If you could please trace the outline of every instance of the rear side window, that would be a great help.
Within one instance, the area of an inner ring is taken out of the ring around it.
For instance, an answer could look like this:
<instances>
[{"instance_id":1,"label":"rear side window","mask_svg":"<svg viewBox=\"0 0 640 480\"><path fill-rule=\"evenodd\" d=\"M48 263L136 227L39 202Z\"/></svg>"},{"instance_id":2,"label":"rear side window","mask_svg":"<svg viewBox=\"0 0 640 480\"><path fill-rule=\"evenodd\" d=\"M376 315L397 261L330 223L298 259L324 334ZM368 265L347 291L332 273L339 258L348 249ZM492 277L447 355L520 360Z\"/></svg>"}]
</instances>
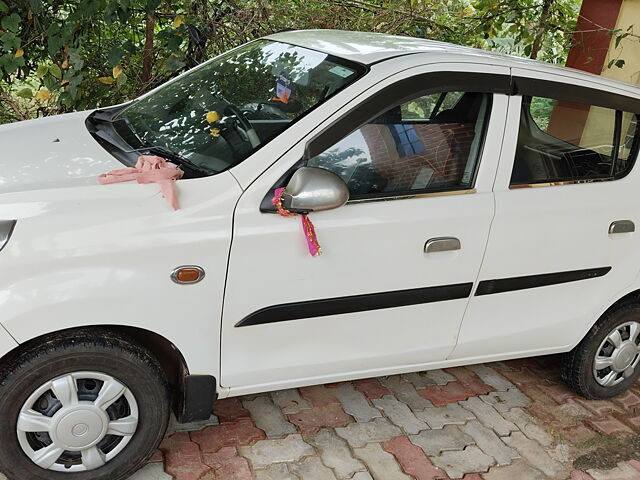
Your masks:
<instances>
[{"instance_id":1,"label":"rear side window","mask_svg":"<svg viewBox=\"0 0 640 480\"><path fill-rule=\"evenodd\" d=\"M518 141L510 185L522 185L552 182L613 180L629 174L637 155L640 138L638 115L609 108L580 103L533 96L524 96L522 104Z\"/></svg>"}]
</instances>

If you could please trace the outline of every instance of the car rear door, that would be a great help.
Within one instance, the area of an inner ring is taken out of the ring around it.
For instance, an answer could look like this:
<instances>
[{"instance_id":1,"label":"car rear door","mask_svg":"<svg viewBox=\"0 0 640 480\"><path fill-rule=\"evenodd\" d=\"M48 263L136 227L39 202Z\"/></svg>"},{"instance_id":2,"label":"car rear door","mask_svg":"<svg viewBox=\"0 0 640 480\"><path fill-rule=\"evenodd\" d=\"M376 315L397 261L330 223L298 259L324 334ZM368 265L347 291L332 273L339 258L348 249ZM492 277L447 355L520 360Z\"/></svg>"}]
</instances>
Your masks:
<instances>
[{"instance_id":1,"label":"car rear door","mask_svg":"<svg viewBox=\"0 0 640 480\"><path fill-rule=\"evenodd\" d=\"M351 376L366 376L412 368L445 359L454 347L465 308L482 259L494 210L492 187L503 134L509 82L508 68L479 65L446 63L411 69L385 79L354 106L345 107L330 118L318 119L323 133L300 141L245 191L236 208L223 318L221 360L221 384L242 393L303 383L311 384ZM299 218L283 218L268 208L274 187L281 186L304 157L306 164L334 171L348 183L353 200L339 209L310 214L324 253L315 259L308 254Z\"/></svg>"},{"instance_id":2,"label":"car rear door","mask_svg":"<svg viewBox=\"0 0 640 480\"><path fill-rule=\"evenodd\" d=\"M640 141L638 133L640 100L631 93L581 80L546 74L527 69L513 69L513 79L518 95L510 97L506 136L495 185L496 213L477 286L464 319L458 345L450 358L476 360L500 357L550 353L569 349L579 342L594 322L638 276L640 261L640 237L633 231L640 223L639 169L634 167Z\"/></svg>"}]
</instances>

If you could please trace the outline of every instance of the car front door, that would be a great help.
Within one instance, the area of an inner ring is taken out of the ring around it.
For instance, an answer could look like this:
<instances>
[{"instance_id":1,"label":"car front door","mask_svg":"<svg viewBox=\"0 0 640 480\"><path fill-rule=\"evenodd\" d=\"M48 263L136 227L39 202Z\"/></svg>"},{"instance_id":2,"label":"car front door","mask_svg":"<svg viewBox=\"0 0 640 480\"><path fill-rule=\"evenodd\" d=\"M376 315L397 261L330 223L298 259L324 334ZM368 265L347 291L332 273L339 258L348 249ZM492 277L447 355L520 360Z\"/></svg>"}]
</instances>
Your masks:
<instances>
[{"instance_id":1,"label":"car front door","mask_svg":"<svg viewBox=\"0 0 640 480\"><path fill-rule=\"evenodd\" d=\"M637 278L640 261L640 238L633 231L640 223L639 169L634 165L640 143L638 115L640 100L622 91L602 90L587 82L548 75L525 69L513 69L513 82L519 95L511 97L507 124L512 129L506 137L495 185L496 211L478 285L465 316L458 344L452 356L456 360L478 361L495 357L520 356L549 353L570 349L581 340L593 323L625 290Z\"/></svg>"},{"instance_id":2,"label":"car front door","mask_svg":"<svg viewBox=\"0 0 640 480\"><path fill-rule=\"evenodd\" d=\"M222 385L243 393L295 384L320 383L350 376L370 376L388 372L418 368L428 363L444 360L454 347L464 311L479 270L494 210L492 187L503 135L509 80L507 68L478 65L476 73L472 64L442 64L397 74L381 82L365 100L326 119L322 133L299 143L247 188L237 205L224 306L221 357ZM299 218L281 217L269 206L275 187L284 186L296 165L305 164L334 171L348 184L351 198L347 206L311 214L323 252L318 258L309 254Z\"/></svg>"}]
</instances>

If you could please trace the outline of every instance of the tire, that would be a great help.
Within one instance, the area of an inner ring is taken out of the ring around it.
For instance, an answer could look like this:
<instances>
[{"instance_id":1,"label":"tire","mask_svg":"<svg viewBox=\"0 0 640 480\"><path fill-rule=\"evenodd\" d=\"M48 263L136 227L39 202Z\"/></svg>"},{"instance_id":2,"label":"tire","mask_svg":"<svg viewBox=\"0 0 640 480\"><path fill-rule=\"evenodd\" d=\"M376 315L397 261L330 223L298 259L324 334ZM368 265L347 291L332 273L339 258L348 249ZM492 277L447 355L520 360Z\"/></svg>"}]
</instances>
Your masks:
<instances>
[{"instance_id":1,"label":"tire","mask_svg":"<svg viewBox=\"0 0 640 480\"><path fill-rule=\"evenodd\" d=\"M617 396L628 390L640 377L640 305L633 303L622 305L606 313L592 328L581 342L563 358L562 377L571 389L587 399L605 399ZM617 347L616 343L622 346Z\"/></svg>"},{"instance_id":2,"label":"tire","mask_svg":"<svg viewBox=\"0 0 640 480\"><path fill-rule=\"evenodd\" d=\"M0 377L0 470L10 480L124 480L143 465L154 452L164 435L170 414L170 400L166 379L156 359L147 351L136 345L132 340L105 330L88 329L53 336L24 350L5 366ZM46 433L34 432L34 428L43 428ZM46 448L51 455L42 455Z\"/></svg>"}]
</instances>

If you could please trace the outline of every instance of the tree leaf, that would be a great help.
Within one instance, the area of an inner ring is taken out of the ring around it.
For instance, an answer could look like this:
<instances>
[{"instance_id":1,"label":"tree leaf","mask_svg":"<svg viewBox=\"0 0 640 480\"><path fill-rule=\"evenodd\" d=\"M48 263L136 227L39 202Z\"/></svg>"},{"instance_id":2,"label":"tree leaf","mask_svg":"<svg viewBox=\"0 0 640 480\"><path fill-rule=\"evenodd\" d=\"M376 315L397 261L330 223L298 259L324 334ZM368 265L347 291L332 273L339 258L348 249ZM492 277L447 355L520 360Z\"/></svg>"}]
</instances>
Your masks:
<instances>
[{"instance_id":1,"label":"tree leaf","mask_svg":"<svg viewBox=\"0 0 640 480\"><path fill-rule=\"evenodd\" d=\"M618 68L623 68L626 62L622 59L619 59L615 61L614 65Z\"/></svg>"},{"instance_id":2,"label":"tree leaf","mask_svg":"<svg viewBox=\"0 0 640 480\"><path fill-rule=\"evenodd\" d=\"M112 85L114 82L114 78L112 77L101 77L97 79L102 83L108 85Z\"/></svg>"},{"instance_id":3,"label":"tree leaf","mask_svg":"<svg viewBox=\"0 0 640 480\"><path fill-rule=\"evenodd\" d=\"M174 29L178 29L179 27L185 23L185 16L183 15L177 15L174 19L173 23L173 27Z\"/></svg>"},{"instance_id":4,"label":"tree leaf","mask_svg":"<svg viewBox=\"0 0 640 480\"><path fill-rule=\"evenodd\" d=\"M112 75L113 73L113 78L118 79L123 72L123 68L121 65L117 65L113 68Z\"/></svg>"},{"instance_id":5,"label":"tree leaf","mask_svg":"<svg viewBox=\"0 0 640 480\"><path fill-rule=\"evenodd\" d=\"M43 64L39 64L36 71L36 76L39 78L43 78L49 71L49 67Z\"/></svg>"},{"instance_id":6,"label":"tree leaf","mask_svg":"<svg viewBox=\"0 0 640 480\"><path fill-rule=\"evenodd\" d=\"M29 88L24 88L15 93L17 96L21 98L30 99L33 97L33 93L31 89Z\"/></svg>"},{"instance_id":7,"label":"tree leaf","mask_svg":"<svg viewBox=\"0 0 640 480\"><path fill-rule=\"evenodd\" d=\"M60 68L57 64L53 64L48 67L48 72L59 81L62 77L62 72Z\"/></svg>"},{"instance_id":8,"label":"tree leaf","mask_svg":"<svg viewBox=\"0 0 640 480\"><path fill-rule=\"evenodd\" d=\"M9 9L7 5L4 1L0 0L0 13L6 13L10 10Z\"/></svg>"},{"instance_id":9,"label":"tree leaf","mask_svg":"<svg viewBox=\"0 0 640 480\"><path fill-rule=\"evenodd\" d=\"M0 22L0 26L4 29L14 33L18 32L21 21L20 16L16 13L12 13L11 15L3 17Z\"/></svg>"},{"instance_id":10,"label":"tree leaf","mask_svg":"<svg viewBox=\"0 0 640 480\"><path fill-rule=\"evenodd\" d=\"M16 51L15 56L17 58L23 57L24 53L24 49L20 48Z\"/></svg>"},{"instance_id":11,"label":"tree leaf","mask_svg":"<svg viewBox=\"0 0 640 480\"><path fill-rule=\"evenodd\" d=\"M124 53L122 49L118 46L114 46L109 50L108 55L108 60L109 64L112 68L118 65L120 62L122 58Z\"/></svg>"},{"instance_id":12,"label":"tree leaf","mask_svg":"<svg viewBox=\"0 0 640 480\"><path fill-rule=\"evenodd\" d=\"M51 93L49 90L45 88L46 89L42 89L37 92L34 98L37 100L40 100L45 101L50 99L51 97Z\"/></svg>"},{"instance_id":13,"label":"tree leaf","mask_svg":"<svg viewBox=\"0 0 640 480\"><path fill-rule=\"evenodd\" d=\"M121 73L117 78L116 83L118 87L121 87L126 84L126 83L128 79L127 75L125 73Z\"/></svg>"}]
</instances>

